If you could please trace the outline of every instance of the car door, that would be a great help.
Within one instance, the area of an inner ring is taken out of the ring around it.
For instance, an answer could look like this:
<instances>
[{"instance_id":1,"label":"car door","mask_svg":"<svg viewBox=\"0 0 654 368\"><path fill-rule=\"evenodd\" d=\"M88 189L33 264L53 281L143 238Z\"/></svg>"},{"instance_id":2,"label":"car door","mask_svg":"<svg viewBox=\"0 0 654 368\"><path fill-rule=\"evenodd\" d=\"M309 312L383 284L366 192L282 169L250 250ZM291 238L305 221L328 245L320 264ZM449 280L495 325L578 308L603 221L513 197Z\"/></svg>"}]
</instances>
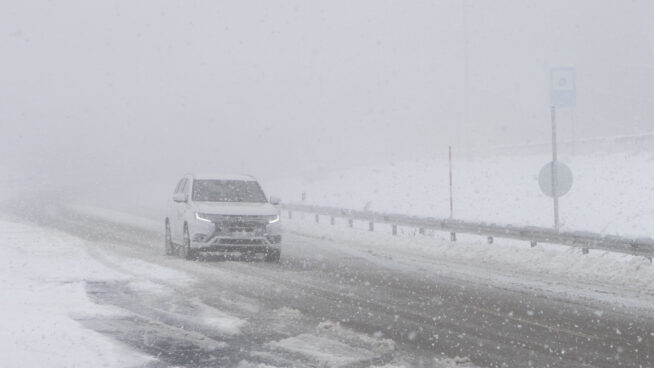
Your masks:
<instances>
[{"instance_id":1,"label":"car door","mask_svg":"<svg viewBox=\"0 0 654 368\"><path fill-rule=\"evenodd\" d=\"M186 176L183 181L179 190L179 194L184 194L188 200L185 202L174 202L175 204L174 212L173 216L175 217L175 226L173 232L173 236L176 243L181 244L183 240L183 226L186 219L186 213L188 210L190 197L189 193L189 189L191 180Z\"/></svg>"},{"instance_id":2,"label":"car door","mask_svg":"<svg viewBox=\"0 0 654 368\"><path fill-rule=\"evenodd\" d=\"M175 211L175 204L174 197L178 192L184 179L180 179L177 183L173 192L171 196L168 198L166 208L166 218L169 223L171 230L171 239L174 243L175 240L173 228L175 227L176 220L174 215Z\"/></svg>"},{"instance_id":3,"label":"car door","mask_svg":"<svg viewBox=\"0 0 654 368\"><path fill-rule=\"evenodd\" d=\"M174 199L178 194L182 193L183 188L186 178L182 178L178 183L173 194L169 200L168 217L170 222L172 242L179 243L181 237L181 233L179 229L181 228L183 221L182 219L180 223L179 212L179 207L182 203L174 201Z\"/></svg>"}]
</instances>

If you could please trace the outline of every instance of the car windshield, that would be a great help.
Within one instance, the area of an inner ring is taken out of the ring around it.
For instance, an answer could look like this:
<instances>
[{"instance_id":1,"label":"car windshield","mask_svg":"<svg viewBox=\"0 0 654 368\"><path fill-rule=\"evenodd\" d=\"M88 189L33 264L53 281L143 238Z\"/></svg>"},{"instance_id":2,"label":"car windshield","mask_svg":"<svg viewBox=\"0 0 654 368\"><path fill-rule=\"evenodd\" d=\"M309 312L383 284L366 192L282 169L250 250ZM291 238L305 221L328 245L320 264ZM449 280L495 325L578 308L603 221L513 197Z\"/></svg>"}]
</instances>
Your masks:
<instances>
[{"instance_id":1,"label":"car windshield","mask_svg":"<svg viewBox=\"0 0 654 368\"><path fill-rule=\"evenodd\" d=\"M192 201L223 202L248 202L263 203L267 202L265 195L256 181L234 180L195 180L193 186Z\"/></svg>"}]
</instances>

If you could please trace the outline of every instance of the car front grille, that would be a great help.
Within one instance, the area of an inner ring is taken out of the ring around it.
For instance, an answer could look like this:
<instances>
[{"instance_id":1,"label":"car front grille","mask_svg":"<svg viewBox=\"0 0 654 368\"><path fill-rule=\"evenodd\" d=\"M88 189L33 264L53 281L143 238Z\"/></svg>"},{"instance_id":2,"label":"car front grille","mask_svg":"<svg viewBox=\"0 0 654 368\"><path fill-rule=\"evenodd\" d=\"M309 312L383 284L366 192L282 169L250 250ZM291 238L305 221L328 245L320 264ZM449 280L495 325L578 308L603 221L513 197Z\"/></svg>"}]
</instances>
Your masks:
<instances>
[{"instance_id":1,"label":"car front grille","mask_svg":"<svg viewBox=\"0 0 654 368\"><path fill-rule=\"evenodd\" d=\"M244 221L237 221L231 222L227 221L217 225L223 229L223 231L238 232L250 232L254 231L258 229L265 228L265 224L258 222L248 221L250 222Z\"/></svg>"},{"instance_id":2,"label":"car front grille","mask_svg":"<svg viewBox=\"0 0 654 368\"><path fill-rule=\"evenodd\" d=\"M200 214L200 216L209 220L214 223L227 224L232 224L235 226L248 226L266 224L267 222L267 216L244 216L224 215Z\"/></svg>"},{"instance_id":3,"label":"car front grille","mask_svg":"<svg viewBox=\"0 0 654 368\"><path fill-rule=\"evenodd\" d=\"M264 234L268 220L265 216L239 216L219 215L201 214L202 217L208 219L214 223L216 227L216 235L223 234L223 235L238 234L250 234L260 236Z\"/></svg>"}]
</instances>

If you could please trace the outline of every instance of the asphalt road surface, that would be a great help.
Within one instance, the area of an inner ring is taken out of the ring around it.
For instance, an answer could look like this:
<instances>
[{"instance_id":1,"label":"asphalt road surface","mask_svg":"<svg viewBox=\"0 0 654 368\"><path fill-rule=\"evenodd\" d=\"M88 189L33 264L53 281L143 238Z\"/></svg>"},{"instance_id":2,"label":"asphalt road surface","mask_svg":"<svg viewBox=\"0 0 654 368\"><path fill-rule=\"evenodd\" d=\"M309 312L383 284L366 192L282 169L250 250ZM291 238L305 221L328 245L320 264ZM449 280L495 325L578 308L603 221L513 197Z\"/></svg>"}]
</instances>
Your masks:
<instances>
[{"instance_id":1,"label":"asphalt road surface","mask_svg":"<svg viewBox=\"0 0 654 368\"><path fill-rule=\"evenodd\" d=\"M139 260L160 266L164 270L190 275L195 281L191 283L146 280L172 291L167 294L138 290L123 282L87 282L87 293L96 303L116 306L130 312L130 317L81 319L84 325L158 358L159 362L151 366L237 366L245 362L298 367L323 366L365 367L375 365L393 364L431 368L435 358L462 357L458 362L486 367L654 367L654 319L651 313L552 295L539 291L509 288L488 282L478 282L424 269L404 269L393 266L393 261L375 262L354 252L343 252L344 244L290 232L285 234L281 263L272 264L253 259L201 259L190 261L164 255L162 232L85 216L57 205L24 202L4 208L17 216L86 239L90 254L107 266L123 272L132 272L120 260ZM225 332L197 316L202 308L214 308L246 321L238 333ZM327 353L340 354L340 358L327 364L300 350L280 349L280 344L312 340ZM356 336L372 336L369 340Z\"/></svg>"}]
</instances>

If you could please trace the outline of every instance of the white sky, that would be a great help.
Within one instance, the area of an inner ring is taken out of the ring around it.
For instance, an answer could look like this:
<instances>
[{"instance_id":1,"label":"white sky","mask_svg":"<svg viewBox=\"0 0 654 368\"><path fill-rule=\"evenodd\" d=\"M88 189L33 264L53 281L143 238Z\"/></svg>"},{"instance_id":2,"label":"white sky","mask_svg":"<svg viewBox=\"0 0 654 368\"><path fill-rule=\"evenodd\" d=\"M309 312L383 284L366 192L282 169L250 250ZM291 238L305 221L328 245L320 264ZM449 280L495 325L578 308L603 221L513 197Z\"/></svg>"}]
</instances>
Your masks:
<instances>
[{"instance_id":1,"label":"white sky","mask_svg":"<svg viewBox=\"0 0 654 368\"><path fill-rule=\"evenodd\" d=\"M281 169L287 175L309 169L340 167L376 161L408 159L444 154L450 142L460 151L478 145L549 141L549 69L555 66L573 66L577 69L578 105L574 115L576 136L627 134L654 130L654 1L373 1L142 1L1 1L0 8L0 164L18 175L65 180L58 173L98 178L168 171L244 171L267 176ZM463 9L467 12L469 36L469 111L467 125L463 126ZM572 137L569 115L562 114L562 138Z\"/></svg>"}]
</instances>

